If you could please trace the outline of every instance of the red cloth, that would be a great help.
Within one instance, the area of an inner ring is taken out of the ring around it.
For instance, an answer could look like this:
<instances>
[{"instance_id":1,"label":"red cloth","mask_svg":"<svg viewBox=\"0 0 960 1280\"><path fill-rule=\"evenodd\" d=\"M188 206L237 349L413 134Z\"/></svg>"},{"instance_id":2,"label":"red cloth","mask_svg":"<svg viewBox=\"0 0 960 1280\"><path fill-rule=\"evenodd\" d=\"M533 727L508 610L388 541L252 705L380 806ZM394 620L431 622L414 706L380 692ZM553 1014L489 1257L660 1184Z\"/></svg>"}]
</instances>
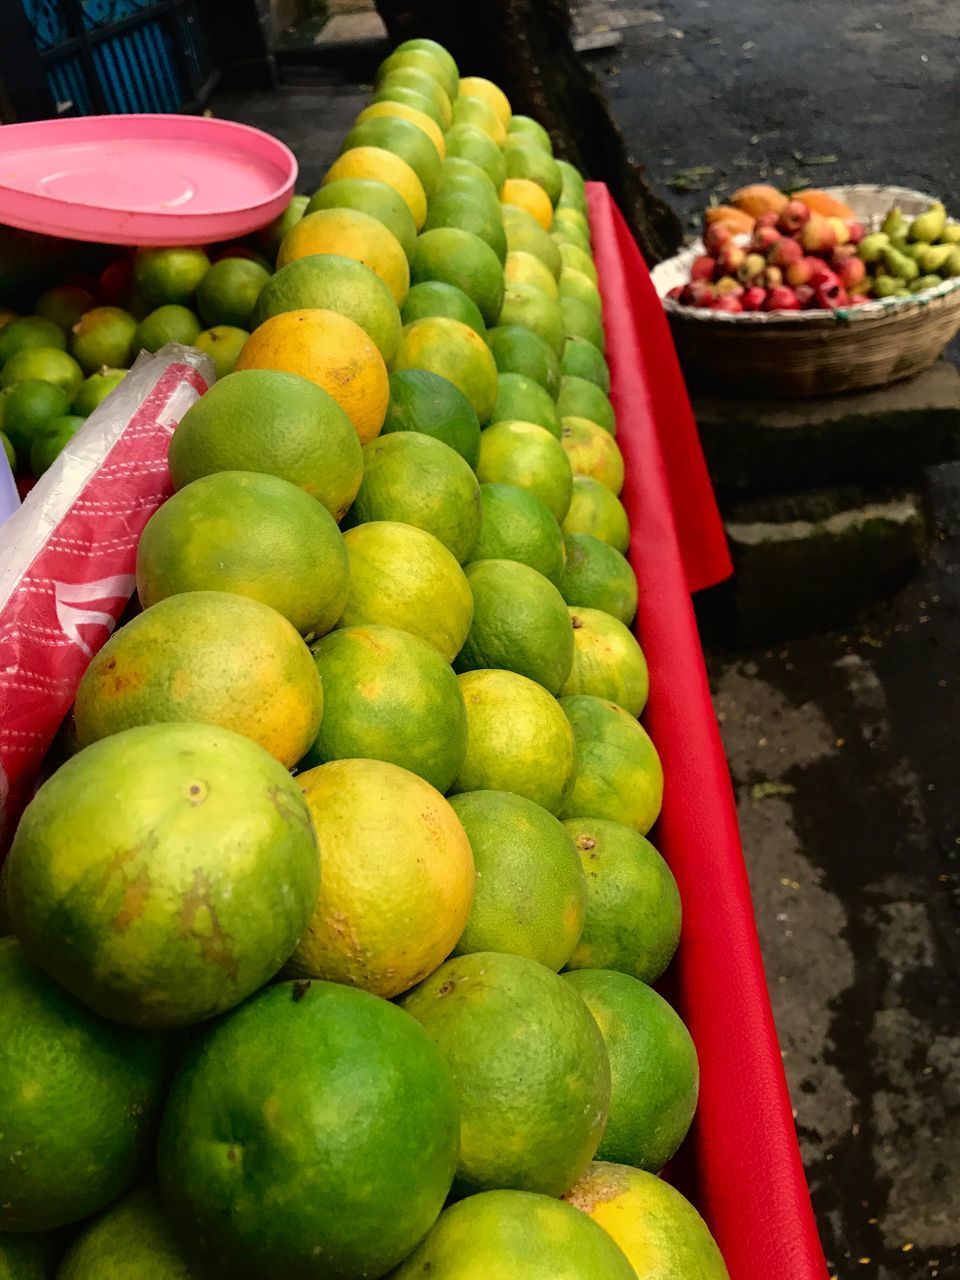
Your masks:
<instances>
[{"instance_id":1,"label":"red cloth","mask_svg":"<svg viewBox=\"0 0 960 1280\"><path fill-rule=\"evenodd\" d=\"M640 584L637 630L651 669L651 691L644 721L660 752L666 780L663 810L653 837L677 876L683 900L684 932L672 973L677 1003L698 1047L702 1077L698 1115L677 1174L709 1222L727 1262L731 1280L825 1280L826 1270L800 1157L760 953L729 776L710 697L689 591L726 577L730 563L667 324L639 251L605 187L590 183L588 190L594 249L600 279L614 404L627 476L622 498L632 524L630 556Z\"/></svg>"}]
</instances>

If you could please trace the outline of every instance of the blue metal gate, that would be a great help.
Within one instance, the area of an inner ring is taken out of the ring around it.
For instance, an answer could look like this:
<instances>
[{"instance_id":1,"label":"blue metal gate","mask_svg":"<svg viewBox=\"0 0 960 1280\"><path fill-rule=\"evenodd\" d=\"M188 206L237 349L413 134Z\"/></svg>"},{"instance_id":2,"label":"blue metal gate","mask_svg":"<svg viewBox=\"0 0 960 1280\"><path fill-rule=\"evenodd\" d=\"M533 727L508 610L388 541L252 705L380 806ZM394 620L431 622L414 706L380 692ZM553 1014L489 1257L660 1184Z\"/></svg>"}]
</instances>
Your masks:
<instances>
[{"instance_id":1,"label":"blue metal gate","mask_svg":"<svg viewBox=\"0 0 960 1280\"><path fill-rule=\"evenodd\" d=\"M58 113L87 114L149 112L172 112L197 106L212 71L195 0L20 0L30 25L47 86Z\"/></svg>"}]
</instances>

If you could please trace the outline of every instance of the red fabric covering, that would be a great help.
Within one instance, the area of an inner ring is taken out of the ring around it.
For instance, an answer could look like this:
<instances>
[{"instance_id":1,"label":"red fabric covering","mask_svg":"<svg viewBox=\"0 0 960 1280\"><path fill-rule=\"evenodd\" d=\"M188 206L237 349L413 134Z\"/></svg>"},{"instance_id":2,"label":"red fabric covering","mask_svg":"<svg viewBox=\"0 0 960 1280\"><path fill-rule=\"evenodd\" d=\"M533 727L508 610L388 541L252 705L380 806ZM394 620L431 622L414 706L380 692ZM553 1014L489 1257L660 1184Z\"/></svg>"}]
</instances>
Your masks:
<instances>
[{"instance_id":1,"label":"red fabric covering","mask_svg":"<svg viewBox=\"0 0 960 1280\"><path fill-rule=\"evenodd\" d=\"M618 433L628 472L622 497L632 524L630 557L640 584L637 631L650 665L651 692L644 720L661 754L666 780L664 806L653 837L677 876L684 905L683 940L671 974L678 1006L697 1044L702 1074L699 1113L676 1177L707 1218L728 1264L731 1280L825 1280L826 1269L807 1191L762 964L728 771L712 707L689 591L722 579L729 571L727 552L668 327L644 263L605 186L588 186L594 250L599 273Z\"/></svg>"}]
</instances>

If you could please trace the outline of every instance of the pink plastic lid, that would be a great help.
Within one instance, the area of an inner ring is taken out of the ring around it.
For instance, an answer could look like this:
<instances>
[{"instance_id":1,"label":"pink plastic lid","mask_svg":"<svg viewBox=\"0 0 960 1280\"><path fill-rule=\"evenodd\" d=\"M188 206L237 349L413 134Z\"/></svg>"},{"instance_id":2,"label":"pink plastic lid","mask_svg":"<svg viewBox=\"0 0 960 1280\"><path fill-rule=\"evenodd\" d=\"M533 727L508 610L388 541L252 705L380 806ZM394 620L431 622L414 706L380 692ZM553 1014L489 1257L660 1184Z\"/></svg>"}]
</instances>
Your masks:
<instances>
[{"instance_id":1,"label":"pink plastic lid","mask_svg":"<svg viewBox=\"0 0 960 1280\"><path fill-rule=\"evenodd\" d=\"M116 244L165 246L208 243L245 235L267 224L283 210L292 196L298 166L292 151L270 135L246 125L202 116L143 114L68 118L0 127L0 223L69 239Z\"/></svg>"}]
</instances>

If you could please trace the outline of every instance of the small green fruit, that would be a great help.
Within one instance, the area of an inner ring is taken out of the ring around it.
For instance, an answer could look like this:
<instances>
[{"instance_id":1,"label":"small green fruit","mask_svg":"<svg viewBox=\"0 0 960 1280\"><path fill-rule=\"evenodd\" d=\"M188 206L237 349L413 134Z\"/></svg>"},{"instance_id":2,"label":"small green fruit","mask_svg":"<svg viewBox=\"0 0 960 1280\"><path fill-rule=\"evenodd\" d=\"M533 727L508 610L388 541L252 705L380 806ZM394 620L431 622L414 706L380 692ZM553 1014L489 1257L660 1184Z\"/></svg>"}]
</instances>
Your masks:
<instances>
[{"instance_id":1,"label":"small green fruit","mask_svg":"<svg viewBox=\"0 0 960 1280\"><path fill-rule=\"evenodd\" d=\"M932 243L938 240L944 229L946 221L946 211L942 202L934 201L925 212L914 219L911 224L908 233L911 240Z\"/></svg>"}]
</instances>

